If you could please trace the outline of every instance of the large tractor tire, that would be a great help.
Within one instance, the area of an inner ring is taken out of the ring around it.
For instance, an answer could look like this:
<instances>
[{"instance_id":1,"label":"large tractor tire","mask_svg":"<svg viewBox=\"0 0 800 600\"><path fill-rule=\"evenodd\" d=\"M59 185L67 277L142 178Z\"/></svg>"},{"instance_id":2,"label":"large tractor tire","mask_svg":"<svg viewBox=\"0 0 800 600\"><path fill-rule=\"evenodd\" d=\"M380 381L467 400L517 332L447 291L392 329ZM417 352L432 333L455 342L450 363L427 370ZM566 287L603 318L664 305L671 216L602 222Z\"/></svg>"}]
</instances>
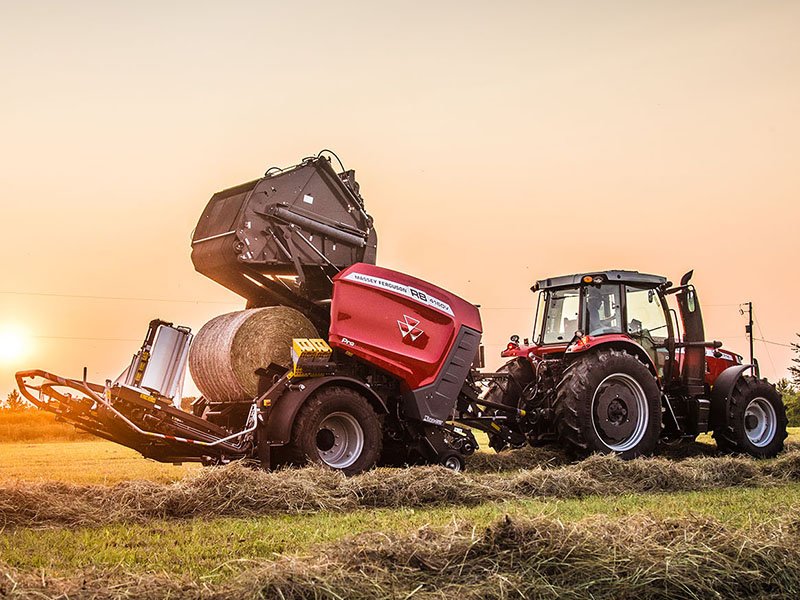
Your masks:
<instances>
[{"instance_id":1,"label":"large tractor tire","mask_svg":"<svg viewBox=\"0 0 800 600\"><path fill-rule=\"evenodd\" d=\"M648 368L637 358L623 351L611 349L603 349L578 358L566 370L558 385L554 411L559 438L569 451L579 456L594 452L615 453L625 460L653 453L658 442L661 428L661 410L660 393L656 380Z\"/></svg>"},{"instance_id":2,"label":"large tractor tire","mask_svg":"<svg viewBox=\"0 0 800 600\"><path fill-rule=\"evenodd\" d=\"M374 467L381 453L382 443L382 432L381 419L367 400L354 390L344 387L327 387L316 393L302 406L294 422L290 444L287 448L290 462L294 464L316 463L341 471L348 476L361 473Z\"/></svg>"},{"instance_id":3,"label":"large tractor tire","mask_svg":"<svg viewBox=\"0 0 800 600\"><path fill-rule=\"evenodd\" d=\"M508 378L496 379L492 381L485 399L494 402L521 409L523 391L535 380L534 372L529 360L521 357L512 359L497 369L497 373L508 373Z\"/></svg>"},{"instance_id":4,"label":"large tractor tire","mask_svg":"<svg viewBox=\"0 0 800 600\"><path fill-rule=\"evenodd\" d=\"M725 410L725 419L715 429L713 435L720 450L729 453L743 453L759 458L772 458L783 450L788 424L785 407L780 394L775 387L766 380L748 376L739 378L730 395Z\"/></svg>"}]
</instances>

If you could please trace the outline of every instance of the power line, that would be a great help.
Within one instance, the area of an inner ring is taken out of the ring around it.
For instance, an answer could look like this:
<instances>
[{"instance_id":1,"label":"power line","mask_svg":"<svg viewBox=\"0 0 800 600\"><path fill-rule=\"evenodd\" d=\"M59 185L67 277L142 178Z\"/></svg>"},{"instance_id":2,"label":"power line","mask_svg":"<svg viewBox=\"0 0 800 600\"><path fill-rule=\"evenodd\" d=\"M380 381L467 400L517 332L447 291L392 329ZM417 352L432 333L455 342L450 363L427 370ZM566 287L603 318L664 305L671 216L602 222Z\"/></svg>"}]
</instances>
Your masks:
<instances>
[{"instance_id":1,"label":"power line","mask_svg":"<svg viewBox=\"0 0 800 600\"><path fill-rule=\"evenodd\" d=\"M753 338L764 343L787 348L792 348L793 346L791 344L787 344L775 342L759 338ZM761 331L760 327L759 326L759 331Z\"/></svg>"},{"instance_id":2,"label":"power line","mask_svg":"<svg viewBox=\"0 0 800 600\"><path fill-rule=\"evenodd\" d=\"M773 369L773 374L778 372L776 368L773 360L769 351L769 346L765 344L765 348L768 358ZM756 325L762 338L765 338L763 331L758 320L754 319ZM750 335L753 336L753 332L751 332Z\"/></svg>"},{"instance_id":3,"label":"power line","mask_svg":"<svg viewBox=\"0 0 800 600\"><path fill-rule=\"evenodd\" d=\"M140 342L142 339L124 338L111 338L89 337L67 336L58 336L36 335L32 335L31 338L38 339L70 340L99 341L109 341L132 342Z\"/></svg>"},{"instance_id":4,"label":"power line","mask_svg":"<svg viewBox=\"0 0 800 600\"><path fill-rule=\"evenodd\" d=\"M107 300L122 301L156 302L171 303L206 304L229 305L237 304L235 301L220 301L198 300L174 299L151 298L133 297L67 294L43 292L0 291L0 294L7 295L33 296L62 298L85 299Z\"/></svg>"}]
</instances>

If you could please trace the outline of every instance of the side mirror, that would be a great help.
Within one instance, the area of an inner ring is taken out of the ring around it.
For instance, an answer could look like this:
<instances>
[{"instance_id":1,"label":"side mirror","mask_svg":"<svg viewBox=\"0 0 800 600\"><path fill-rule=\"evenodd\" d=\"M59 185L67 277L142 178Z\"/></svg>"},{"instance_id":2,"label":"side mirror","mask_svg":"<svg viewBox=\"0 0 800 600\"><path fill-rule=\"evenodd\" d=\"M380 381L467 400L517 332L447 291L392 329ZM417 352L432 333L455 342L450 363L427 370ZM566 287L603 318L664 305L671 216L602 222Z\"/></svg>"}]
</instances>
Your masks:
<instances>
[{"instance_id":1,"label":"side mirror","mask_svg":"<svg viewBox=\"0 0 800 600\"><path fill-rule=\"evenodd\" d=\"M691 279L693 275L693 270L690 270L681 277L680 284L681 286L685 286L688 284Z\"/></svg>"}]
</instances>

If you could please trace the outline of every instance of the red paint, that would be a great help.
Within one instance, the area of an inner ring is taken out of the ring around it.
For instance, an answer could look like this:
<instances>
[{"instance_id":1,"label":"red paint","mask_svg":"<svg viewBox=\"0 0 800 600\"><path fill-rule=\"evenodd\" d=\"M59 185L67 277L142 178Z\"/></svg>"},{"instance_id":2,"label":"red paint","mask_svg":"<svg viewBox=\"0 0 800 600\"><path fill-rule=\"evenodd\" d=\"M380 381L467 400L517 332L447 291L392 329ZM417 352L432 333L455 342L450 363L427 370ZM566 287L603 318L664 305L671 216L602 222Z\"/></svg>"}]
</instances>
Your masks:
<instances>
[{"instance_id":1,"label":"red paint","mask_svg":"<svg viewBox=\"0 0 800 600\"><path fill-rule=\"evenodd\" d=\"M543 358L552 354L559 354L564 353L569 344L565 343L542 346L534 344L524 345L517 345L513 348L507 348L501 352L501 357L508 358L521 357L530 358L531 354L539 358Z\"/></svg>"},{"instance_id":2,"label":"red paint","mask_svg":"<svg viewBox=\"0 0 800 600\"><path fill-rule=\"evenodd\" d=\"M452 348L461 325L482 332L479 310L472 304L449 292L417 278L395 271L372 265L358 263L340 272L334 277L329 344L333 347L350 353L398 377L412 390L433 383L439 373L442 363ZM357 275L361 281L352 280ZM447 312L448 305L453 314Z\"/></svg>"}]
</instances>

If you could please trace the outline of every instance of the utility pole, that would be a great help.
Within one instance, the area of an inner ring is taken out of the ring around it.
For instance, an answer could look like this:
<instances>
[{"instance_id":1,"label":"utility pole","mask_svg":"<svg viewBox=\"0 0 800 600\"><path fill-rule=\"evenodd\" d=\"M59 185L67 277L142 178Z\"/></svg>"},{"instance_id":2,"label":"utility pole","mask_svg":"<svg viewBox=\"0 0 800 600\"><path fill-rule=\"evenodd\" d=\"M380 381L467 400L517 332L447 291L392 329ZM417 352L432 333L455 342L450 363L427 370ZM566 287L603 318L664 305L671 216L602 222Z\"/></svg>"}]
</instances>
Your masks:
<instances>
[{"instance_id":1,"label":"utility pole","mask_svg":"<svg viewBox=\"0 0 800 600\"><path fill-rule=\"evenodd\" d=\"M748 323L745 327L745 329L749 339L750 363L753 367L755 375L758 375L758 370L754 362L754 351L753 328L753 303L750 301L741 305L740 305L740 314L744 314L744 310L741 306L747 306L748 319Z\"/></svg>"}]
</instances>

